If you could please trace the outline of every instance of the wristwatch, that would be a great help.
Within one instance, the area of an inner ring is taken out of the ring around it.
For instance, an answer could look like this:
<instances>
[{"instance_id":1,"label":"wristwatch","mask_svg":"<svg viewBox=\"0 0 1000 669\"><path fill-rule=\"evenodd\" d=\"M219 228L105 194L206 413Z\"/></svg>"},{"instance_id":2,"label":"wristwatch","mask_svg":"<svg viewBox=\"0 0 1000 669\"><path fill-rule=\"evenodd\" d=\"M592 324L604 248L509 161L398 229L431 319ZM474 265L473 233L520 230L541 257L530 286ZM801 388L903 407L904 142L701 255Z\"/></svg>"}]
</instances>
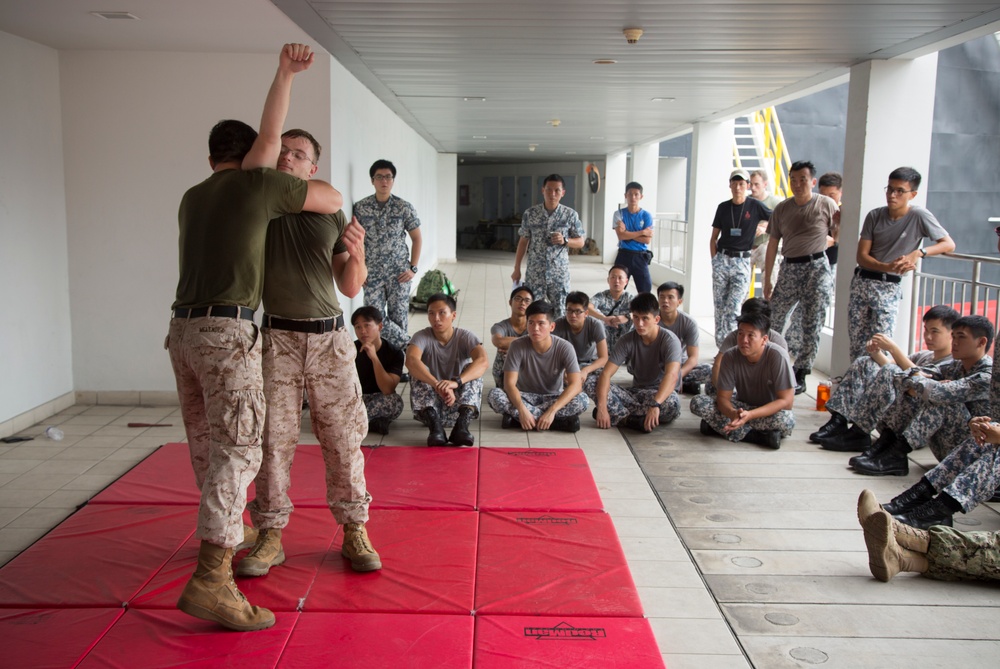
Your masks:
<instances>
[{"instance_id":1,"label":"wristwatch","mask_svg":"<svg viewBox=\"0 0 1000 669\"><path fill-rule=\"evenodd\" d=\"M463 385L463 382L460 375L456 376L452 380L457 383L457 387L456 390L460 390Z\"/></svg>"},{"instance_id":2,"label":"wristwatch","mask_svg":"<svg viewBox=\"0 0 1000 669\"><path fill-rule=\"evenodd\" d=\"M918 249L920 252L922 257L926 257L927 256L926 251L922 248Z\"/></svg>"},{"instance_id":3,"label":"wristwatch","mask_svg":"<svg viewBox=\"0 0 1000 669\"><path fill-rule=\"evenodd\" d=\"M418 266L416 265L411 265L409 270L415 274L418 272Z\"/></svg>"}]
</instances>

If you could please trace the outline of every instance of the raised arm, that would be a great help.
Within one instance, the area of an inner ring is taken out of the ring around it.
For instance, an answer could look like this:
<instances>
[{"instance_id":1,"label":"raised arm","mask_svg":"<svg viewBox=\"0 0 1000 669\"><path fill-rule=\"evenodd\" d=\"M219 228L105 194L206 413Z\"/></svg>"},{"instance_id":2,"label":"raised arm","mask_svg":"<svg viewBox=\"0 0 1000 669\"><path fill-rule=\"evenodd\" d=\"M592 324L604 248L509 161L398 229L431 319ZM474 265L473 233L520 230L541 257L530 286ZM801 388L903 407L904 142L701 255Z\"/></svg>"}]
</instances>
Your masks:
<instances>
[{"instance_id":1,"label":"raised arm","mask_svg":"<svg viewBox=\"0 0 1000 669\"><path fill-rule=\"evenodd\" d=\"M365 260L364 229L354 217L343 232L342 239L347 248L347 252L334 255L332 259L332 265L333 277L340 292L349 298L356 297L367 278L367 268Z\"/></svg>"}]
</instances>

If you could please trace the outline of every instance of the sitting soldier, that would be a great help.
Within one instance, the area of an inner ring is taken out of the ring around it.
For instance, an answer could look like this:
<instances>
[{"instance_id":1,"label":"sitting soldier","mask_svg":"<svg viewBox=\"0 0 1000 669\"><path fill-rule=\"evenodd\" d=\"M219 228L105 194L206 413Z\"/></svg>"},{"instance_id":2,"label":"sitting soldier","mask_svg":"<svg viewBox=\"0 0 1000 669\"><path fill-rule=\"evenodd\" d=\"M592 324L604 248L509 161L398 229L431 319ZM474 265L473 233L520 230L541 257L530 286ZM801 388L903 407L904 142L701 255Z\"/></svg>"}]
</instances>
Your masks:
<instances>
[{"instance_id":1,"label":"sitting soldier","mask_svg":"<svg viewBox=\"0 0 1000 669\"><path fill-rule=\"evenodd\" d=\"M357 351L355 363L361 385L364 403L367 411L369 433L386 435L392 421L401 415L403 408L403 399L395 390L403 373L404 359L403 353L381 337L383 326L383 316L381 311L371 306L362 306L352 314L351 322L358 339L354 341Z\"/></svg>"},{"instance_id":2,"label":"sitting soldier","mask_svg":"<svg viewBox=\"0 0 1000 669\"><path fill-rule=\"evenodd\" d=\"M711 395L715 395L715 386L718 382L718 376L722 355L726 351L737 346L738 341L738 330L734 330L723 338L721 346L713 362L710 382L705 382L705 393ZM742 303L740 315L755 313L759 313L769 320L771 312L769 303L762 298L749 298ZM768 342L788 351L788 346L783 334L771 329L768 334Z\"/></svg>"},{"instance_id":3,"label":"sitting soldier","mask_svg":"<svg viewBox=\"0 0 1000 669\"><path fill-rule=\"evenodd\" d=\"M575 291L568 294L566 300L566 315L556 320L553 332L555 336L565 340L573 346L584 382L591 376L598 376L608 360L608 347L604 325L600 320L588 315L589 300L585 293Z\"/></svg>"},{"instance_id":4,"label":"sitting soldier","mask_svg":"<svg viewBox=\"0 0 1000 669\"><path fill-rule=\"evenodd\" d=\"M657 292L659 303L660 327L672 331L678 338L682 347L682 361L680 371L682 392L686 394L700 394L701 385L711 378L711 365L699 363L699 350L700 332L696 321L679 309L683 302L684 286L674 282L667 282L660 285Z\"/></svg>"},{"instance_id":5,"label":"sitting soldier","mask_svg":"<svg viewBox=\"0 0 1000 669\"><path fill-rule=\"evenodd\" d=\"M510 345L515 339L527 335L525 311L534 299L532 290L526 285L522 284L513 289L510 295L509 304L511 308L511 313L510 317L494 324L491 329L491 342L496 347L497 351L492 368L492 375L497 388L503 388L503 372L505 357Z\"/></svg>"},{"instance_id":6,"label":"sitting soldier","mask_svg":"<svg viewBox=\"0 0 1000 669\"><path fill-rule=\"evenodd\" d=\"M591 297L589 308L590 314L604 323L606 332L608 351L613 349L618 338L632 329L629 310L629 306L634 296L625 289L629 281L629 273L626 267L615 265L609 271L607 279L609 290L599 292Z\"/></svg>"},{"instance_id":7,"label":"sitting soldier","mask_svg":"<svg viewBox=\"0 0 1000 669\"><path fill-rule=\"evenodd\" d=\"M569 342L553 336L554 320L554 308L544 300L533 302L527 309L528 337L516 340L511 344L505 363L503 388L495 388L489 392L488 401L493 410L503 415L502 427L506 429L518 425L524 430L555 430L573 433L580 429L579 415L587 408L587 397L582 391L583 383L575 352Z\"/></svg>"}]
</instances>

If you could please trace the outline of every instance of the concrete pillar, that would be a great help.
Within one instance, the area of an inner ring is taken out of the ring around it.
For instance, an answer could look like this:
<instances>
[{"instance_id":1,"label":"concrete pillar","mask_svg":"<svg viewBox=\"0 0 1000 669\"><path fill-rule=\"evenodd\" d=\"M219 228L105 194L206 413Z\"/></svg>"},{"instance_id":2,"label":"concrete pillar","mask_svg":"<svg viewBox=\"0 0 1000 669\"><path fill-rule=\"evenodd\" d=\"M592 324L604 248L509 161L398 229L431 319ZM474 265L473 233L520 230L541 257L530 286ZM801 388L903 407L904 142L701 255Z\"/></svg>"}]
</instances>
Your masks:
<instances>
[{"instance_id":1,"label":"concrete pillar","mask_svg":"<svg viewBox=\"0 0 1000 669\"><path fill-rule=\"evenodd\" d=\"M639 206L654 214L658 211L659 155L659 142L632 146L632 175L630 181L635 181L643 185L643 198ZM624 187L621 191L624 200Z\"/></svg>"},{"instance_id":2,"label":"concrete pillar","mask_svg":"<svg viewBox=\"0 0 1000 669\"><path fill-rule=\"evenodd\" d=\"M604 194L603 207L599 212L599 224L595 233L595 238L600 246L604 263L612 264L617 254L618 239L611 226L612 217L614 212L624 200L624 192L627 181L626 174L627 156L625 152L614 154L609 154L606 159L606 167L601 190Z\"/></svg>"},{"instance_id":3,"label":"concrete pillar","mask_svg":"<svg viewBox=\"0 0 1000 669\"><path fill-rule=\"evenodd\" d=\"M936 84L937 57L936 53L912 60L870 61L851 67L845 146L844 193L841 217L840 248L836 279L836 303L833 329L839 336L833 337L830 369L841 374L850 364L848 326L850 284L856 264L857 241L867 212L886 204L884 189L889 172L900 166L910 166L922 174L923 180L915 204L926 205L926 200ZM914 337L910 327L912 274L903 277L904 297L900 306L894 338L904 350L909 350Z\"/></svg>"},{"instance_id":4,"label":"concrete pillar","mask_svg":"<svg viewBox=\"0 0 1000 669\"><path fill-rule=\"evenodd\" d=\"M451 153L438 153L437 158L437 217L434 222L437 236L437 254L438 262L452 262L456 259L457 231L457 154Z\"/></svg>"}]
</instances>

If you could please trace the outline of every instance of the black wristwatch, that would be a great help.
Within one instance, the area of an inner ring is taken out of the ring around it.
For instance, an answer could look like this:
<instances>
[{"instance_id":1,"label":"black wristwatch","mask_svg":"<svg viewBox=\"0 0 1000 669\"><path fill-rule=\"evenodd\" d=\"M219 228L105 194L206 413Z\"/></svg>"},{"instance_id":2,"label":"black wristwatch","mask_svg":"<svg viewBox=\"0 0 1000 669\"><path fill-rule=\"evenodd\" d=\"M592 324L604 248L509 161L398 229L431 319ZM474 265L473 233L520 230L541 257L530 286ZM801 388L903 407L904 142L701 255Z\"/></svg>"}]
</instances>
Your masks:
<instances>
[{"instance_id":1,"label":"black wristwatch","mask_svg":"<svg viewBox=\"0 0 1000 669\"><path fill-rule=\"evenodd\" d=\"M459 390L464 385L460 375L456 376L452 380L457 383L456 391L457 390Z\"/></svg>"},{"instance_id":2,"label":"black wristwatch","mask_svg":"<svg viewBox=\"0 0 1000 669\"><path fill-rule=\"evenodd\" d=\"M411 273L412 271L415 275L418 271L418 266L416 265L411 265L410 267Z\"/></svg>"},{"instance_id":3,"label":"black wristwatch","mask_svg":"<svg viewBox=\"0 0 1000 669\"><path fill-rule=\"evenodd\" d=\"M917 249L920 251L922 257L926 257L927 255L926 251L922 248Z\"/></svg>"}]
</instances>

